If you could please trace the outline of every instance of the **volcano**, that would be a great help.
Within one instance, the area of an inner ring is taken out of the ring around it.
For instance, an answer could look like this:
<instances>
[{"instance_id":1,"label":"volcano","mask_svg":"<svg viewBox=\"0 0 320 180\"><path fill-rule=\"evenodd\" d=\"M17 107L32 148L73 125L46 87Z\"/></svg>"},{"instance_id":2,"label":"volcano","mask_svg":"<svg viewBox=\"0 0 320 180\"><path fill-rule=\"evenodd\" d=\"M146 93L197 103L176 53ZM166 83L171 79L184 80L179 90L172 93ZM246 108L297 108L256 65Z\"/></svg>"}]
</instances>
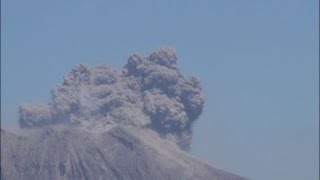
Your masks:
<instances>
[{"instance_id":1,"label":"volcano","mask_svg":"<svg viewBox=\"0 0 320 180\"><path fill-rule=\"evenodd\" d=\"M245 180L245 178L214 168L190 155L171 142L163 139L150 130L124 127L113 127L108 130L99 132L92 132L79 128L52 127L43 129L28 131L23 135L18 135L7 131L1 130L1 180L73 180L181 180Z\"/></svg>"},{"instance_id":2,"label":"volcano","mask_svg":"<svg viewBox=\"0 0 320 180\"><path fill-rule=\"evenodd\" d=\"M180 71L177 64L177 56L173 48L165 47L159 47L147 56L136 53L131 55L123 69L119 71L106 64L92 66L85 64L78 65L68 74L64 76L63 83L54 87L51 92L51 101L43 103L22 103L19 109L19 121L20 129L16 131L1 130L1 180L8 180L245 180L245 178L214 168L187 153L192 139L192 126L201 114L204 104L201 82L194 76L185 77Z\"/></svg>"}]
</instances>

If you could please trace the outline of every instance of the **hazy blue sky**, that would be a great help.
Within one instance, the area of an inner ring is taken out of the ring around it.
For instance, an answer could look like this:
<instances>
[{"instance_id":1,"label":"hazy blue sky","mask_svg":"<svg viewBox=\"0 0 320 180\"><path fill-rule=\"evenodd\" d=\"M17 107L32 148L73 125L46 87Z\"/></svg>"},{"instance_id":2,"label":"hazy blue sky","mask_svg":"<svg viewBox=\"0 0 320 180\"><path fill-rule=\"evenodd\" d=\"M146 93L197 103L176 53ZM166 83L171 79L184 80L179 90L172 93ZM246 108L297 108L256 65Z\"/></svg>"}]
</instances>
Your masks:
<instances>
[{"instance_id":1,"label":"hazy blue sky","mask_svg":"<svg viewBox=\"0 0 320 180\"><path fill-rule=\"evenodd\" d=\"M262 1L246 0L174 0L67 0L2 0L1 13L2 26L1 33L1 124L5 127L15 126L17 121L17 109L20 101L45 101L49 99L51 87L61 82L64 74L77 64L84 62L91 64L109 63L119 69L124 65L128 56L133 52L138 51L146 54L159 45L168 45L176 48L179 58L178 62L184 74L194 74L202 80L206 96L206 101L204 113L194 126L195 133L191 151L201 159L217 167L257 180L313 180L318 179L319 124L318 119L319 64L318 60L319 37L318 0L266 0Z\"/></svg>"}]
</instances>

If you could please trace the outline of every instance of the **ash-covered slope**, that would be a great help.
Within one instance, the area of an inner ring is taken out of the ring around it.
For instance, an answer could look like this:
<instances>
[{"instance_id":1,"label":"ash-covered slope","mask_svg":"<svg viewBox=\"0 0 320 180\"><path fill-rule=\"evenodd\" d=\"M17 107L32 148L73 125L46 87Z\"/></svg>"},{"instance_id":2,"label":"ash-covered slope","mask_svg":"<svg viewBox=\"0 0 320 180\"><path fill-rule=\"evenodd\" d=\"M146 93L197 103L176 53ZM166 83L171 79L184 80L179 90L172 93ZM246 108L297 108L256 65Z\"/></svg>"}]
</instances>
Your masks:
<instances>
[{"instance_id":1,"label":"ash-covered slope","mask_svg":"<svg viewBox=\"0 0 320 180\"><path fill-rule=\"evenodd\" d=\"M91 180L193 180L244 180L244 178L216 169L192 157L182 150L172 142L162 139L155 133L146 129L144 130L140 129L116 126L102 132L94 132L79 128L52 127L38 130L28 130L25 135L16 135L5 131L1 131L2 154L1 165L1 180Z\"/></svg>"},{"instance_id":2,"label":"ash-covered slope","mask_svg":"<svg viewBox=\"0 0 320 180\"><path fill-rule=\"evenodd\" d=\"M51 101L44 103L23 103L19 109L19 122L21 129L17 134L1 130L1 179L12 180L57 180L61 179L110 180L114 179L133 180L165 180L169 179L176 180L239 180L243 178L216 169L188 155L186 151L191 143L192 133L192 125L201 113L204 105L204 99L200 82L196 77L185 77L180 71L177 65L177 57L173 49L166 47L160 47L147 56L140 55L136 53L130 56L126 65L119 71L106 64L91 66L82 64L77 66L68 74L64 78L63 83L54 87L51 92Z\"/></svg>"}]
</instances>

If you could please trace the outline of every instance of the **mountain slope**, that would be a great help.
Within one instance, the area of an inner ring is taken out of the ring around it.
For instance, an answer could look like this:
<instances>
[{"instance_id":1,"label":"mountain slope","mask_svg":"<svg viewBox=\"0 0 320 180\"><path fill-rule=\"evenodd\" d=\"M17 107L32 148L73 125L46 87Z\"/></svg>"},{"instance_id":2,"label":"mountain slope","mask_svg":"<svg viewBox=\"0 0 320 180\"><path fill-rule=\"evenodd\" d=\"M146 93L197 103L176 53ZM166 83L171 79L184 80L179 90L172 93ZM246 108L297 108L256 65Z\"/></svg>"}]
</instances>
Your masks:
<instances>
[{"instance_id":1,"label":"mountain slope","mask_svg":"<svg viewBox=\"0 0 320 180\"><path fill-rule=\"evenodd\" d=\"M244 180L244 178L216 169L194 158L185 152L179 149L173 142L162 139L155 133L150 130L116 126L108 130L100 132L92 132L79 128L53 127L36 130L25 131L26 133L18 135L7 131L1 130L1 179L8 180L41 180L47 179L94 180L102 179L115 180L188 180L192 180L196 179L203 180Z\"/></svg>"}]
</instances>

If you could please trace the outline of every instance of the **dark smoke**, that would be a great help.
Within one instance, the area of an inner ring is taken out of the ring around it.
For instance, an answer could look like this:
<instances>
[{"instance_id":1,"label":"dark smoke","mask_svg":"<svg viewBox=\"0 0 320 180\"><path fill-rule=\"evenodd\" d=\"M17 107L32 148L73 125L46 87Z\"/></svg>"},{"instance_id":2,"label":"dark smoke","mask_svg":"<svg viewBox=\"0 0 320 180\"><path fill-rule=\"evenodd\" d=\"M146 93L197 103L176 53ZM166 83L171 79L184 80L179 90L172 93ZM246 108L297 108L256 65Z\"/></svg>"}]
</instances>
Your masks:
<instances>
[{"instance_id":1,"label":"dark smoke","mask_svg":"<svg viewBox=\"0 0 320 180\"><path fill-rule=\"evenodd\" d=\"M160 47L146 57L135 53L128 58L128 62L121 71L114 70L110 65L103 64L95 66L91 66L83 64L76 66L70 73L65 76L62 84L58 85L51 90L52 98L49 103L27 104L22 104L19 109L20 119L19 118L20 127L25 128L36 128L48 126L56 124L65 124L83 127L94 130L104 129L116 125L122 125L153 129L163 137L173 140L182 148L187 148L190 144L192 134L191 129L191 125L198 117L201 113L204 104L204 100L200 83L198 79L193 76L186 78L181 74L177 64L177 57L173 49L166 47Z\"/></svg>"}]
</instances>

